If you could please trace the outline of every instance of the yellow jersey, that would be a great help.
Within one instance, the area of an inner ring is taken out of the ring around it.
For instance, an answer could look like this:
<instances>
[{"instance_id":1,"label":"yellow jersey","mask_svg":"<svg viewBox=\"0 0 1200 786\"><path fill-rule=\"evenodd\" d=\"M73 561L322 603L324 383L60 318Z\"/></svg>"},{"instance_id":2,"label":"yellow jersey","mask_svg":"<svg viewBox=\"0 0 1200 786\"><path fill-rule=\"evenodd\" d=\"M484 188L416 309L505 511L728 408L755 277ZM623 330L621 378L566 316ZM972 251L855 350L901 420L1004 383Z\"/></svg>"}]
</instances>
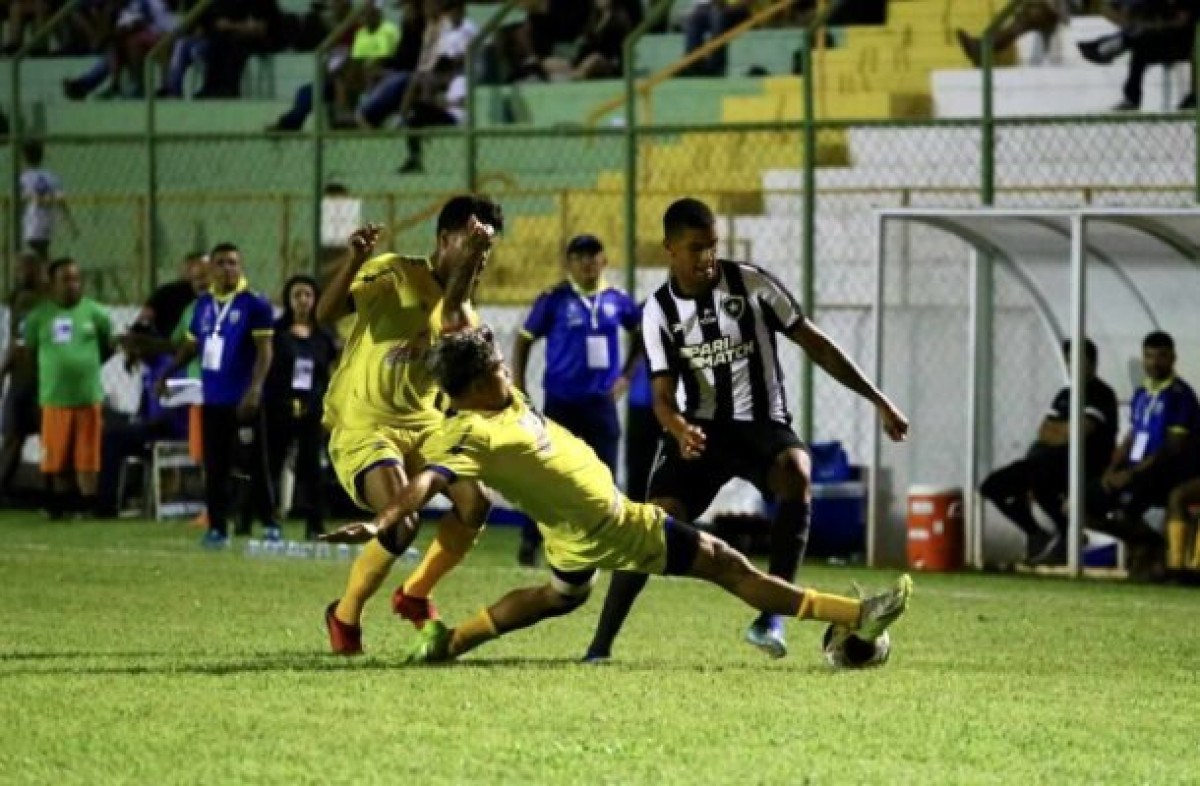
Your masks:
<instances>
[{"instance_id":1,"label":"yellow jersey","mask_svg":"<svg viewBox=\"0 0 1200 786\"><path fill-rule=\"evenodd\" d=\"M366 262L350 289L355 311L340 362L334 372L325 399L324 425L329 429L370 429L381 426L420 429L436 424L442 419L439 388L425 366L426 354L440 333L443 290L432 274L430 260L385 253ZM468 304L463 305L471 325L478 324L478 317Z\"/></svg>"},{"instance_id":2,"label":"yellow jersey","mask_svg":"<svg viewBox=\"0 0 1200 786\"><path fill-rule=\"evenodd\" d=\"M421 448L427 466L450 480L476 479L499 492L505 499L536 520L545 535L547 560L555 567L566 571L593 568L622 569L658 573L665 567L664 513L657 507L629 502L617 489L611 472L586 443L536 411L518 393L510 406L499 412L462 412L449 414L441 427L432 433Z\"/></svg>"}]
</instances>

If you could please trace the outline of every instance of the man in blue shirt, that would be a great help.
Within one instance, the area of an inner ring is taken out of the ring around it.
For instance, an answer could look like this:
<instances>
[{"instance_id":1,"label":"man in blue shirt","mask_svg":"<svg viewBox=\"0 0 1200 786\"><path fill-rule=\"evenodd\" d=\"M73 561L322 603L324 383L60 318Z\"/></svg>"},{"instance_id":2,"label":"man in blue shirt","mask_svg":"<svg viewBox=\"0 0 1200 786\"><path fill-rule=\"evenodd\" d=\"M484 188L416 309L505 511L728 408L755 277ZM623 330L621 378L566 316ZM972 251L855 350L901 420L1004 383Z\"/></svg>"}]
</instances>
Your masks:
<instances>
[{"instance_id":1,"label":"man in blue shirt","mask_svg":"<svg viewBox=\"0 0 1200 786\"><path fill-rule=\"evenodd\" d=\"M263 387L272 361L273 308L265 296L252 291L243 275L241 253L233 243L221 243L211 252L211 290L198 298L186 341L160 379L160 396L166 380L196 356L201 358L202 406L202 436L209 529L204 540L205 546L220 547L228 544L228 513L231 499L230 482L236 465L248 477L253 507L265 527L264 538L278 541L282 536L274 515L273 495L266 464L263 417L261 406Z\"/></svg>"},{"instance_id":2,"label":"man in blue shirt","mask_svg":"<svg viewBox=\"0 0 1200 786\"><path fill-rule=\"evenodd\" d=\"M1117 446L1102 479L1090 487L1086 504L1090 527L1122 539L1130 548L1130 574L1135 577L1154 578L1161 573L1165 544L1163 538L1143 520L1147 508L1164 505L1171 490L1193 473L1189 445L1195 434L1200 407L1192 387L1174 374L1175 350L1172 336L1156 330L1143 340L1143 365L1147 378L1134 394L1131 404L1131 430Z\"/></svg>"},{"instance_id":3,"label":"man in blue shirt","mask_svg":"<svg viewBox=\"0 0 1200 786\"><path fill-rule=\"evenodd\" d=\"M566 248L567 279L538 296L515 343L513 363L515 385L524 391L530 347L535 340L546 338L546 360L544 378L544 414L586 442L615 475L621 430L615 401L628 389L639 354L631 351L623 368L620 362L620 330L636 333L640 326L640 309L627 293L606 283L603 273L607 263L602 243L595 236L584 234L571 239ZM532 564L540 538L535 527L526 526L520 556L522 564Z\"/></svg>"}]
</instances>

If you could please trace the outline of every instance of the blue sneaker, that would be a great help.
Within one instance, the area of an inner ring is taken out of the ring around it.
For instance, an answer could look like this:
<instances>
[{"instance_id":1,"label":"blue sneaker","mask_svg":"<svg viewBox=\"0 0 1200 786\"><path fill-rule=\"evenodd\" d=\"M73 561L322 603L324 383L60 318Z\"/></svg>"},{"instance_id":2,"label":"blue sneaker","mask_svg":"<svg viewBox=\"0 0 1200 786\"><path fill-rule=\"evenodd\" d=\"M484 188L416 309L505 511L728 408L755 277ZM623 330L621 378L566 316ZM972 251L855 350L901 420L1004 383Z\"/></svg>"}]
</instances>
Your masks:
<instances>
[{"instance_id":1,"label":"blue sneaker","mask_svg":"<svg viewBox=\"0 0 1200 786\"><path fill-rule=\"evenodd\" d=\"M761 615L747 630L745 640L772 658L778 659L787 655L787 645L783 635L783 620L773 615Z\"/></svg>"},{"instance_id":2,"label":"blue sneaker","mask_svg":"<svg viewBox=\"0 0 1200 786\"><path fill-rule=\"evenodd\" d=\"M278 543L283 541L281 528L276 525L274 526L268 526L264 527L263 540L270 543Z\"/></svg>"},{"instance_id":3,"label":"blue sneaker","mask_svg":"<svg viewBox=\"0 0 1200 786\"><path fill-rule=\"evenodd\" d=\"M207 549L222 549L229 547L229 540L228 535L212 529L206 531L201 541L201 546Z\"/></svg>"}]
</instances>

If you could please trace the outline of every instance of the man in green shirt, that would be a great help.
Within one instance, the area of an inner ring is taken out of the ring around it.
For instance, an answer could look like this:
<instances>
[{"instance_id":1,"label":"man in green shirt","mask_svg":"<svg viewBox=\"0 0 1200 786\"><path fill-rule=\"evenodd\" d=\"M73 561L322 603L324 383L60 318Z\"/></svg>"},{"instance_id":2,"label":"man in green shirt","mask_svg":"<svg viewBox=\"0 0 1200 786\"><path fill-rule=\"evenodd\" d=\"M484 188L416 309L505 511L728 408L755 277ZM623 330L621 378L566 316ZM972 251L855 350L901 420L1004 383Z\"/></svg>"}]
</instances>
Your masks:
<instances>
[{"instance_id":1,"label":"man in green shirt","mask_svg":"<svg viewBox=\"0 0 1200 786\"><path fill-rule=\"evenodd\" d=\"M82 296L83 282L79 265L72 258L60 258L49 266L50 296L28 315L24 331L26 347L37 358L38 396L42 409L42 472L51 480L47 508L52 519L61 519L72 505L75 481L80 495L79 510L94 510L100 459L102 421L101 406L104 396L101 380L101 367L112 351L112 325L107 311L94 301Z\"/></svg>"}]
</instances>

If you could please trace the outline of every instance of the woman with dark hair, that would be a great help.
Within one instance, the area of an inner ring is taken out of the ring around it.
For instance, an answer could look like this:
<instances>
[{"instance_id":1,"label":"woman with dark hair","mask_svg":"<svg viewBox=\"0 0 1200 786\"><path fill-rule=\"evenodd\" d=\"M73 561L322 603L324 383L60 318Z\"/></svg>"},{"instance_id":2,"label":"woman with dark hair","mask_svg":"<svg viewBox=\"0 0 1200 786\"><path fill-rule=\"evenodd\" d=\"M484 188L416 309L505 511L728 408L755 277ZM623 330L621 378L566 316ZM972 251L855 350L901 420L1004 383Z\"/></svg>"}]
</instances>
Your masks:
<instances>
[{"instance_id":1,"label":"woman with dark hair","mask_svg":"<svg viewBox=\"0 0 1200 786\"><path fill-rule=\"evenodd\" d=\"M295 445L294 469L298 488L303 489L306 506L306 538L313 539L323 532L324 501L321 459L325 447L322 426L322 403L338 348L335 337L317 323L315 316L319 290L313 278L298 274L285 283L282 297L284 312L276 323L273 336L274 354L264 393L267 417L269 469L273 483L278 484L287 453Z\"/></svg>"}]
</instances>

